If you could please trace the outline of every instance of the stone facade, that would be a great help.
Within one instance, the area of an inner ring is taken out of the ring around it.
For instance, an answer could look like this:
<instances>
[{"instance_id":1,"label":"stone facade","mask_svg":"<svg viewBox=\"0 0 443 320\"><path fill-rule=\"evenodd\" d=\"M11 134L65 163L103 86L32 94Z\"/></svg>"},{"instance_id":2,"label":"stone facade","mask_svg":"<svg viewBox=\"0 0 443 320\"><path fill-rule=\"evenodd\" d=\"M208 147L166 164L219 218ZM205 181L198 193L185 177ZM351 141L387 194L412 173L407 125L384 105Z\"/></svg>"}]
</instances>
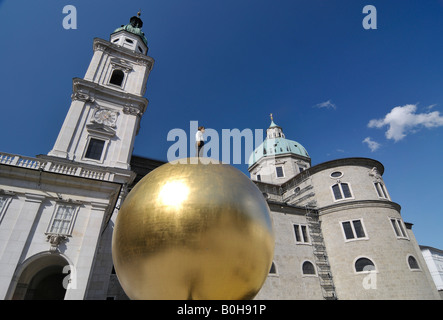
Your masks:
<instances>
[{"instance_id":1,"label":"stone facade","mask_svg":"<svg viewBox=\"0 0 443 320\"><path fill-rule=\"evenodd\" d=\"M424 246L420 246L421 252L431 274L433 280L442 299L443 299L443 251L432 247Z\"/></svg>"},{"instance_id":2,"label":"stone facade","mask_svg":"<svg viewBox=\"0 0 443 320\"><path fill-rule=\"evenodd\" d=\"M286 177L282 184L275 178L271 184L255 180L256 185L261 189L270 204L276 236L276 245L274 262L277 272L270 274L257 298L264 299L439 299L438 293L411 229L411 224L405 223L402 219L399 205L392 201L382 177L385 168L379 161L365 158L347 158L322 163L297 173L291 177ZM268 165L268 172L276 171L276 166L283 162L293 162L299 155L294 154L280 155L260 159L257 163L250 164L251 178L254 178L254 171L258 166ZM315 272L305 270L301 267L306 260L314 265Z\"/></svg>"},{"instance_id":3,"label":"stone facade","mask_svg":"<svg viewBox=\"0 0 443 320\"><path fill-rule=\"evenodd\" d=\"M94 258L101 233L114 211L122 185L113 181L93 179L76 175L80 170L73 170L74 174L68 175L58 172L48 171L44 168L51 168L46 161L34 159L34 168L21 166L18 162L14 164L0 164L0 196L3 200L0 228L0 298L5 299L33 299L36 277L48 277L49 268L60 267L58 274L69 281L69 274L75 275L75 281L66 292L65 299L83 299L89 283L90 272L94 263Z\"/></svg>"}]
</instances>

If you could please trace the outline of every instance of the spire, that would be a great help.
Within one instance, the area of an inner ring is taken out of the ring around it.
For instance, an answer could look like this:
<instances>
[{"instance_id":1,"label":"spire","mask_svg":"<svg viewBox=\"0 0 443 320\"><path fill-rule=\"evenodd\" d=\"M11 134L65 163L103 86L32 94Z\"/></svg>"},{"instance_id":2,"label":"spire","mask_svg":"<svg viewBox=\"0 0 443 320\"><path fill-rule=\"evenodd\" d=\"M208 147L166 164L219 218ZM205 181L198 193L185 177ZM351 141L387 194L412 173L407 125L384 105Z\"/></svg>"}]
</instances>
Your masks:
<instances>
[{"instance_id":1,"label":"spire","mask_svg":"<svg viewBox=\"0 0 443 320\"><path fill-rule=\"evenodd\" d=\"M276 127L280 127L274 123L273 118L273 113L270 113L271 124L270 124L269 128Z\"/></svg>"}]
</instances>

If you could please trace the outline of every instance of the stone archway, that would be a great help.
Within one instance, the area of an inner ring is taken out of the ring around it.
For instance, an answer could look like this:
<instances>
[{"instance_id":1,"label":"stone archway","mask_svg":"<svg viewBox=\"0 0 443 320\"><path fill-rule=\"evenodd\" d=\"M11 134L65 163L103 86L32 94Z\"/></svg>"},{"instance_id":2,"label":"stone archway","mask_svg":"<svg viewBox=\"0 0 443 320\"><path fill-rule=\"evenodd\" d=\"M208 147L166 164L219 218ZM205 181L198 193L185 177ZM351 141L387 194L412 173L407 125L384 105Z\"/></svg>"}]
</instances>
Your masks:
<instances>
[{"instance_id":1,"label":"stone archway","mask_svg":"<svg viewBox=\"0 0 443 320\"><path fill-rule=\"evenodd\" d=\"M66 292L66 288L65 279L68 275L65 267L69 264L65 258L56 253L43 253L30 258L23 263L18 269L16 274L17 282L12 296L12 300L63 300Z\"/></svg>"}]
</instances>

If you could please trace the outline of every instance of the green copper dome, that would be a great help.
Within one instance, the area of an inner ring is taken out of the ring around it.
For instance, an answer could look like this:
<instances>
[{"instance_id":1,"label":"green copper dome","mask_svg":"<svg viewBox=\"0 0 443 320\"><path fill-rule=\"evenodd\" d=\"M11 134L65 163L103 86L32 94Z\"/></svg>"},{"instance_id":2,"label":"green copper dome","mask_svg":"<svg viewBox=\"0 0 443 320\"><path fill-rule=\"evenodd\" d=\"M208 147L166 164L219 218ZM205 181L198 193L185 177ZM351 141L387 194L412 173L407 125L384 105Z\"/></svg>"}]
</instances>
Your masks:
<instances>
[{"instance_id":1,"label":"green copper dome","mask_svg":"<svg viewBox=\"0 0 443 320\"><path fill-rule=\"evenodd\" d=\"M138 13L138 16L134 16L130 19L130 23L126 25L123 25L115 30L113 33L115 33L124 30L128 32L132 33L140 37L147 47L148 43L147 39L145 36L144 31L143 33L141 29L143 25L142 19L141 21L140 17L139 19L140 13Z\"/></svg>"},{"instance_id":2,"label":"green copper dome","mask_svg":"<svg viewBox=\"0 0 443 320\"><path fill-rule=\"evenodd\" d=\"M267 130L267 137L260 146L256 148L250 156L249 161L249 168L262 158L267 157L272 157L282 155L295 155L309 158L309 155L307 151L301 144L296 141L286 139L280 127L274 123L273 119L270 126Z\"/></svg>"}]
</instances>

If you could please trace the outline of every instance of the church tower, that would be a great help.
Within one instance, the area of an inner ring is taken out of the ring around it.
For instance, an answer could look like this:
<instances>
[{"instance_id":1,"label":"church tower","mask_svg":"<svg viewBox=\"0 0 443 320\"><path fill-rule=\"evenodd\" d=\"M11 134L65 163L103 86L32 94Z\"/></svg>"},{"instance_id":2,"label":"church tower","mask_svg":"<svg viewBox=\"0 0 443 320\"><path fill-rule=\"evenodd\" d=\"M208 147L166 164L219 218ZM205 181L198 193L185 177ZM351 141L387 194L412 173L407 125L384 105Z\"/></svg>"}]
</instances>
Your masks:
<instances>
[{"instance_id":1,"label":"church tower","mask_svg":"<svg viewBox=\"0 0 443 320\"><path fill-rule=\"evenodd\" d=\"M123 25L112 33L109 42L98 38L94 38L93 47L94 53L84 78L73 78L73 84L72 103L53 148L47 155L91 165L129 170L134 141L139 129L141 117L146 110L149 101L144 96L148 77L155 61L147 55L148 49L147 40L141 29L143 23L138 12L137 16L132 17L129 24Z\"/></svg>"},{"instance_id":2,"label":"church tower","mask_svg":"<svg viewBox=\"0 0 443 320\"><path fill-rule=\"evenodd\" d=\"M155 61L148 54L147 40L141 29L143 23L139 14L130 19L129 23L118 28L110 35L109 41L97 38L93 42L93 55L84 77L73 79L71 104L52 150L46 155L39 155L35 158L0 154L0 240L0 299L54 299L77 300L81 299L106 298L112 275L111 243L113 226L119 207L138 174L131 166L132 151L142 116L147 108L148 100L144 98L148 77Z\"/></svg>"}]
</instances>

